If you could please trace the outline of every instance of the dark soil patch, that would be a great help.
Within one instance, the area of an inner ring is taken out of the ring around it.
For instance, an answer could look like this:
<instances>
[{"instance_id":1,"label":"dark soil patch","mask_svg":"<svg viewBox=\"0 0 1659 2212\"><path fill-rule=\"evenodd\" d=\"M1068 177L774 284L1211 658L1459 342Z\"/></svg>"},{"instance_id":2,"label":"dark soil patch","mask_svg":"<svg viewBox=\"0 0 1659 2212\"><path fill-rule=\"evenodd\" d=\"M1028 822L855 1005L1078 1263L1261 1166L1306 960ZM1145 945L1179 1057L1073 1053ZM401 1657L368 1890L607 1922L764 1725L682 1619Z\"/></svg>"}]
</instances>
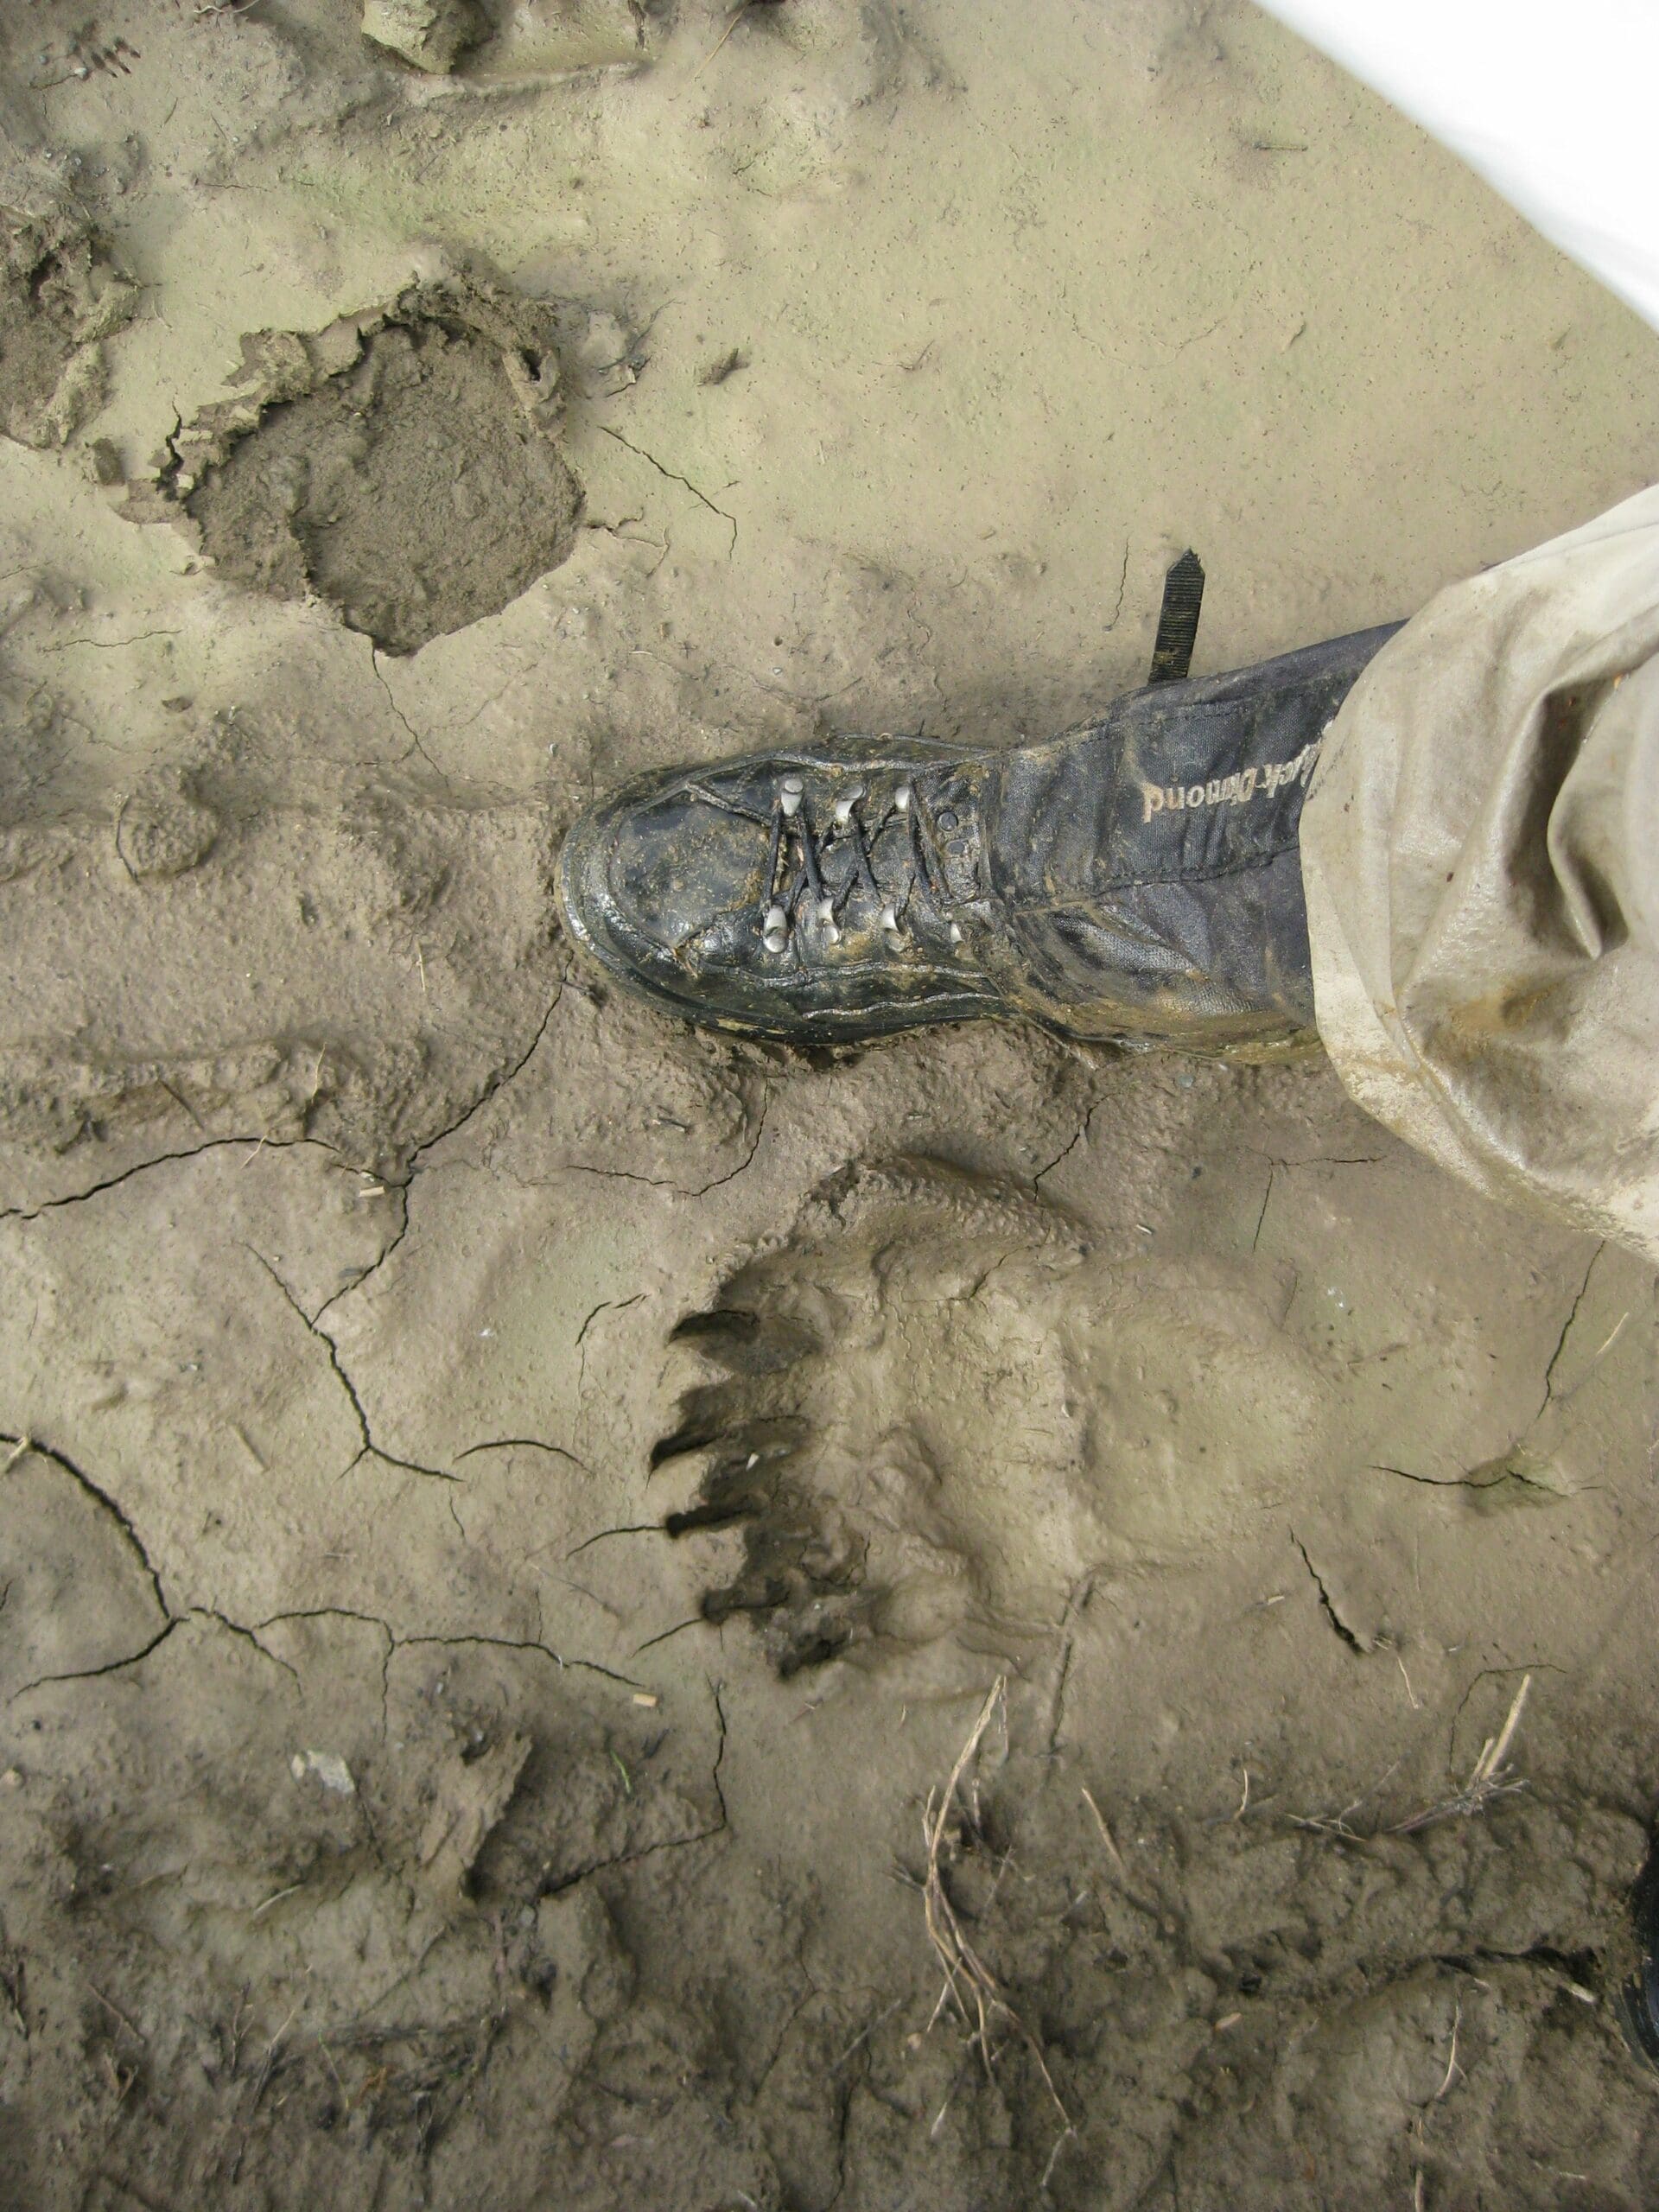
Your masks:
<instances>
[{"instance_id":1,"label":"dark soil patch","mask_svg":"<svg viewBox=\"0 0 1659 2212\"><path fill-rule=\"evenodd\" d=\"M219 447L188 479L181 450L171 485L223 574L283 599L318 594L385 651L402 655L501 609L567 556L574 542L582 493L557 443L557 365L536 330L517 331L510 306L474 320L445 302L412 300L357 333L348 363L333 368L327 340L296 341L312 373L295 376L290 363L245 425L210 424Z\"/></svg>"}]
</instances>

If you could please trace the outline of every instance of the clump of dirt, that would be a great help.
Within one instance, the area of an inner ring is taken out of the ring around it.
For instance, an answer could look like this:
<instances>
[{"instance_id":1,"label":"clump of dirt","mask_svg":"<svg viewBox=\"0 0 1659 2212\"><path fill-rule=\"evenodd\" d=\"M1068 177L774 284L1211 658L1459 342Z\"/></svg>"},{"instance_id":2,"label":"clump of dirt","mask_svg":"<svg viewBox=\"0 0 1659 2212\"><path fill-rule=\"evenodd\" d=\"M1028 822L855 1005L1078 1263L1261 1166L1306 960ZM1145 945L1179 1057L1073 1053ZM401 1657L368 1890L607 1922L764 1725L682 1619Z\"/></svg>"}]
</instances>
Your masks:
<instances>
[{"instance_id":1,"label":"clump of dirt","mask_svg":"<svg viewBox=\"0 0 1659 2212\"><path fill-rule=\"evenodd\" d=\"M453 69L461 55L486 33L486 22L474 0L365 0L361 27L365 38L392 52L421 70L441 74Z\"/></svg>"},{"instance_id":2,"label":"clump of dirt","mask_svg":"<svg viewBox=\"0 0 1659 2212\"><path fill-rule=\"evenodd\" d=\"M0 429L15 441L40 448L64 445L103 401L105 368L102 341L130 318L134 287L116 270L94 232L62 210L15 222L5 232L0 260Z\"/></svg>"},{"instance_id":3,"label":"clump of dirt","mask_svg":"<svg viewBox=\"0 0 1659 2212\"><path fill-rule=\"evenodd\" d=\"M317 594L385 652L402 655L501 609L569 554L582 508L582 492L558 444L562 399L552 308L474 280L412 288L385 310L339 324L316 337L268 333L245 343L247 392L209 410L172 442L159 474L162 497L183 508L223 574L283 599Z\"/></svg>"}]
</instances>

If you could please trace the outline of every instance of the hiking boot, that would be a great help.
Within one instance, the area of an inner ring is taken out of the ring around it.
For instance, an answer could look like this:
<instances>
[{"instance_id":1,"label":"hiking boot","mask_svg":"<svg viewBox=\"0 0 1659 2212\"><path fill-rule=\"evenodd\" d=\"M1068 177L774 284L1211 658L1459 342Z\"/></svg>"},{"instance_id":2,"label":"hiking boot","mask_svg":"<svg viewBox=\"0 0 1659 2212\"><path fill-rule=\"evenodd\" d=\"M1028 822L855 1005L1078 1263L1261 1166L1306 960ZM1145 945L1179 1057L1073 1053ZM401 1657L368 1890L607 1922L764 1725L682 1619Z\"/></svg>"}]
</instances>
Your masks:
<instances>
[{"instance_id":1,"label":"hiking boot","mask_svg":"<svg viewBox=\"0 0 1659 2212\"><path fill-rule=\"evenodd\" d=\"M1649 2069L1659 2073L1659 1845L1653 1845L1630 1899L1636 1950L1635 1966L1614 1992L1614 2012L1631 2055Z\"/></svg>"},{"instance_id":2,"label":"hiking boot","mask_svg":"<svg viewBox=\"0 0 1659 2212\"><path fill-rule=\"evenodd\" d=\"M611 974L688 1020L798 1042L842 1042L915 1026L991 1015L1025 1016L1078 1038L1164 1040L1221 1048L1288 1041L1311 1027L1314 1012L1296 831L1323 734L1359 672L1396 626L1389 625L1211 679L1155 682L1061 737L995 753L920 737L852 737L643 777L590 810L572 828L560 859L560 899L573 938Z\"/></svg>"}]
</instances>

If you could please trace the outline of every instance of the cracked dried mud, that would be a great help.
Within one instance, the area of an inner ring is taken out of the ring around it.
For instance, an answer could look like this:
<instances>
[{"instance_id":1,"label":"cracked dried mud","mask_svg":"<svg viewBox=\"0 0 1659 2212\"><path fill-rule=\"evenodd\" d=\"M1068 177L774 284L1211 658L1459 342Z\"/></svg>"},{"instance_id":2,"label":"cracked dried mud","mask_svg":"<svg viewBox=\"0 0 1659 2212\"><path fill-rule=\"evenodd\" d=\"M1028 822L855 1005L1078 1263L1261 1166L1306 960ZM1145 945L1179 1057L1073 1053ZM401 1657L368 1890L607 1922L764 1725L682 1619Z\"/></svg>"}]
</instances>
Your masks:
<instances>
[{"instance_id":1,"label":"cracked dried mud","mask_svg":"<svg viewBox=\"0 0 1659 2212\"><path fill-rule=\"evenodd\" d=\"M377 9L382 33L429 16L461 59L429 75L362 37L347 0L35 0L0 14L0 2203L22 2212L464 2207L501 2212L1639 2212L1659 2198L1659 2102L1611 2017L1658 1788L1655 1281L1630 1258L1476 1199L1365 1122L1319 1060L1253 1069L1089 1048L994 1024L808 1055L698 1033L618 997L572 961L550 895L560 834L591 795L647 768L848 731L915 728L994 746L1058 728L1143 676L1166 565L1192 543L1209 573L1201 672L1383 620L1650 480L1659 466L1655 340L1409 126L1238 0L788 0ZM926 1931L940 1894L1007 2008L988 2056L972 2045ZM1529 1682L1497 1787L1470 1785ZM939 1796L1000 1677L977 1753Z\"/></svg>"}]
</instances>

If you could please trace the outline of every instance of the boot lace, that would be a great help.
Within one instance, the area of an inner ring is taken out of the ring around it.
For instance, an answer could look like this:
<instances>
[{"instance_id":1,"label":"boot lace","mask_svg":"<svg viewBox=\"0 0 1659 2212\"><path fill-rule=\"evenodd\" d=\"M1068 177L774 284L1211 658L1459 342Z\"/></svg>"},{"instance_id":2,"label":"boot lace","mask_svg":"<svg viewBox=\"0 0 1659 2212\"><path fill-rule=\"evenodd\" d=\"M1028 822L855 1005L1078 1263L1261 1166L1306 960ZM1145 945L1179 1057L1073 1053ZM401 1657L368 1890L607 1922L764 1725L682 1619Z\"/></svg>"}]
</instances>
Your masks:
<instances>
[{"instance_id":1,"label":"boot lace","mask_svg":"<svg viewBox=\"0 0 1659 2212\"><path fill-rule=\"evenodd\" d=\"M949 893L935 830L909 780L899 783L883 808L869 807L868 788L861 786L838 797L821 830L813 822L802 776L785 775L775 797L770 823L770 853L760 907L760 931L767 953L785 954L798 931L810 929L828 945L840 942L840 918L857 889L879 909L878 925L892 941L904 938L912 906L921 901L941 923L952 946L962 944L961 928L946 912Z\"/></svg>"}]
</instances>

